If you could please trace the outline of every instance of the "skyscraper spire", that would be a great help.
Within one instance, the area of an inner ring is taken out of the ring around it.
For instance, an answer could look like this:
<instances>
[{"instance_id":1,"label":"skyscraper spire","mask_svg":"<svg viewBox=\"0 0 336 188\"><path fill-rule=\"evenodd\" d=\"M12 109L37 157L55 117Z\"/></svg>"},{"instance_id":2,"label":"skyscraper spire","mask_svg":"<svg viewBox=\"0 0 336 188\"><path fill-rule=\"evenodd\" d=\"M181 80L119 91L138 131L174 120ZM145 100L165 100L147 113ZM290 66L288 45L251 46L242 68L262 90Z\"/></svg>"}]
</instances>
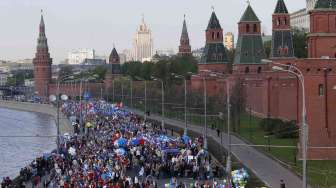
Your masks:
<instances>
[{"instance_id":1,"label":"skyscraper spire","mask_svg":"<svg viewBox=\"0 0 336 188\"><path fill-rule=\"evenodd\" d=\"M190 56L191 54L191 48L189 40L189 37L187 29L186 20L186 15L184 15L184 18L182 31L180 40L179 53L180 56Z\"/></svg>"}]
</instances>

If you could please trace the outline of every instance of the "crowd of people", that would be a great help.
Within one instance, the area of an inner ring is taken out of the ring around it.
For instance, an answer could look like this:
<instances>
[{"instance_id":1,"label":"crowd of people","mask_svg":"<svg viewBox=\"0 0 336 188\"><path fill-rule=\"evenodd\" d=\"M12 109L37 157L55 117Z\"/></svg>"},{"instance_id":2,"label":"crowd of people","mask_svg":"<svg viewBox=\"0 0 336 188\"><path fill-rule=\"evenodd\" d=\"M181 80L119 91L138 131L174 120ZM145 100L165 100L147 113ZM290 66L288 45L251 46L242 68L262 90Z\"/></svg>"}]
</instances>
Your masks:
<instances>
[{"instance_id":1,"label":"crowd of people","mask_svg":"<svg viewBox=\"0 0 336 188\"><path fill-rule=\"evenodd\" d=\"M94 101L86 103L81 103L70 101L63 104L61 109L63 113L72 119L75 130L75 134L71 136L67 134L63 137L59 149L59 153L55 152L37 159L28 167L21 170L20 175L21 182L25 182L30 181L34 184L38 184L42 177L46 177L44 184L47 187L52 187L115 188L152 188L159 187L160 180L169 180L167 186L170 187L225 187L212 179L220 175L220 170L219 166L213 165L211 157L203 148L203 141L202 137L193 139L185 135L179 136L168 136L165 129L155 123L145 122L138 116L122 108L122 105L114 105L101 101ZM191 184L186 182L180 181L177 179L192 178Z\"/></svg>"},{"instance_id":2,"label":"crowd of people","mask_svg":"<svg viewBox=\"0 0 336 188\"><path fill-rule=\"evenodd\" d=\"M120 106L106 103L102 101L91 102L84 104L72 101L62 104L62 112L75 121L73 123L75 130L75 134L71 136L67 134L62 140L59 153L53 153L39 158L33 161L31 165L21 170L19 178L21 182L31 181L33 185L41 182L43 177L47 177L43 183L49 187L121 187L129 188L158 187L158 180L171 179L168 184L174 187L188 187L185 182L178 182L176 178L192 178L197 181L193 183L199 187L202 185L210 185L211 179L219 173L219 166L211 166L212 162L211 156L203 148L203 138L192 139L185 135L180 137L168 136L166 130L157 124L142 121L140 117L126 110ZM80 117L84 120L79 121Z\"/></svg>"}]
</instances>

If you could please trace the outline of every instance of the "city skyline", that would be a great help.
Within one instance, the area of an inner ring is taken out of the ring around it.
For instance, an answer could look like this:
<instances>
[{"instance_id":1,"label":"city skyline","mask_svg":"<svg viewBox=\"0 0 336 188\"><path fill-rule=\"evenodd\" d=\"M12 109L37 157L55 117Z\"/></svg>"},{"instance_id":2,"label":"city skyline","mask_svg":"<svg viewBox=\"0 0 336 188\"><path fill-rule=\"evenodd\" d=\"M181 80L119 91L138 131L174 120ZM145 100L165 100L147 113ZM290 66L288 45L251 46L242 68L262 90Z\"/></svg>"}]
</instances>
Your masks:
<instances>
[{"instance_id":1,"label":"city skyline","mask_svg":"<svg viewBox=\"0 0 336 188\"><path fill-rule=\"evenodd\" d=\"M162 49L173 48L176 52L179 44L179 38L182 26L183 16L186 13L186 16L192 49L200 48L204 46L204 32L213 6L225 33L230 31L237 35L237 24L243 11L247 5L246 1L226 0L227 1L212 0L204 2L198 0L191 2L187 1L175 3L167 2L163 2L159 4L155 1L149 0L145 3L132 2L135 6L127 6L128 1L124 2L114 1L110 2L103 0L94 3L88 0L81 1L80 5L78 0L71 1L65 4L63 0L57 2L37 0L27 0L23 1L15 0L5 0L0 2L0 6L3 10L0 14L3 29L0 38L0 59L13 60L28 58L32 58L36 47L37 34L39 19L40 9L44 9L44 14L46 25L46 34L49 40L50 51L55 64L66 58L69 51L80 48L94 48L98 54L108 54L112 48L114 43L119 52L125 49L131 49L133 37L141 20L141 15L144 14L147 23L152 30L155 43L155 49ZM262 23L262 27L267 34L271 34L271 17L276 1L262 0L254 0L250 3L256 11ZM290 13L306 6L304 0L297 1L294 3L290 3L286 0ZM12 19L5 19L9 16ZM170 13L174 10L174 14Z\"/></svg>"}]
</instances>

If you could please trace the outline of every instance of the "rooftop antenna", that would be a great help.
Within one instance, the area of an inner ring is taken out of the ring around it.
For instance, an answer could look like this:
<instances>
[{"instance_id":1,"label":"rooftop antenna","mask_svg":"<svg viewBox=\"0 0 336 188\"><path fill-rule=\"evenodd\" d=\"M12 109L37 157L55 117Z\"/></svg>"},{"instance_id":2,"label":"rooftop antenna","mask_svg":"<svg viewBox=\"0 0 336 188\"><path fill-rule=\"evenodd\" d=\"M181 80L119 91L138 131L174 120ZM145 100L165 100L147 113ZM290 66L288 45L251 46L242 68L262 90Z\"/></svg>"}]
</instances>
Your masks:
<instances>
[{"instance_id":1,"label":"rooftop antenna","mask_svg":"<svg viewBox=\"0 0 336 188\"><path fill-rule=\"evenodd\" d=\"M213 5L211 8L214 13L215 9Z\"/></svg>"},{"instance_id":2,"label":"rooftop antenna","mask_svg":"<svg viewBox=\"0 0 336 188\"><path fill-rule=\"evenodd\" d=\"M142 22L144 23L145 22L144 19L144 13L142 13Z\"/></svg>"}]
</instances>

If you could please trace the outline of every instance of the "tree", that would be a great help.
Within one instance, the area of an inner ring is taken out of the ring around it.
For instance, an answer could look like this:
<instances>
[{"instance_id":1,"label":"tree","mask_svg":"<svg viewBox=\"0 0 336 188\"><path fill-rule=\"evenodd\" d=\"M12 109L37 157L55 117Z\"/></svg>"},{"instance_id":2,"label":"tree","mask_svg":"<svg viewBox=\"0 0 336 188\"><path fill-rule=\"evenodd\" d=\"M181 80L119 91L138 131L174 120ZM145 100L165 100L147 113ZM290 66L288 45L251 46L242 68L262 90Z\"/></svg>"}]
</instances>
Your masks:
<instances>
[{"instance_id":1,"label":"tree","mask_svg":"<svg viewBox=\"0 0 336 188\"><path fill-rule=\"evenodd\" d=\"M33 71L31 70L20 70L18 71L12 72L12 74L11 76L7 78L7 85L12 86L17 86L24 85L25 81L25 79L32 79L33 77Z\"/></svg>"},{"instance_id":2,"label":"tree","mask_svg":"<svg viewBox=\"0 0 336 188\"><path fill-rule=\"evenodd\" d=\"M230 49L232 50L227 50L227 54L229 63L232 64L233 64L235 53L235 49Z\"/></svg>"},{"instance_id":3,"label":"tree","mask_svg":"<svg viewBox=\"0 0 336 188\"><path fill-rule=\"evenodd\" d=\"M244 87L242 82L240 78L239 78L233 87L231 91L231 105L232 117L233 127L233 131L238 132L240 131L240 118L242 114L243 113L244 113L246 105L246 97Z\"/></svg>"},{"instance_id":4,"label":"tree","mask_svg":"<svg viewBox=\"0 0 336 188\"><path fill-rule=\"evenodd\" d=\"M91 75L95 75L99 76L97 78L98 81L102 81L106 78L105 77L107 70L105 66L103 65L97 65L91 72L90 70L91 74Z\"/></svg>"},{"instance_id":5,"label":"tree","mask_svg":"<svg viewBox=\"0 0 336 188\"><path fill-rule=\"evenodd\" d=\"M294 50L295 56L298 58L307 58L308 56L308 48L306 38L307 40L307 33L306 31L302 29L301 29L296 28L292 29L293 36Z\"/></svg>"},{"instance_id":6,"label":"tree","mask_svg":"<svg viewBox=\"0 0 336 188\"><path fill-rule=\"evenodd\" d=\"M140 73L142 65L142 63L138 61L129 61L131 62L126 62L126 63L122 65L122 72L124 75L128 75L132 77L134 79L136 79L136 77L141 77L141 73Z\"/></svg>"},{"instance_id":7,"label":"tree","mask_svg":"<svg viewBox=\"0 0 336 188\"><path fill-rule=\"evenodd\" d=\"M63 65L60 67L59 74L59 78L63 78L73 74L73 67L69 65Z\"/></svg>"},{"instance_id":8,"label":"tree","mask_svg":"<svg viewBox=\"0 0 336 188\"><path fill-rule=\"evenodd\" d=\"M270 58L272 46L272 41L270 40L263 43L263 44L265 51L267 59L268 58Z\"/></svg>"},{"instance_id":9,"label":"tree","mask_svg":"<svg viewBox=\"0 0 336 188\"><path fill-rule=\"evenodd\" d=\"M150 77L153 73L154 65L155 67L154 63L150 62L146 62L142 64L141 69L140 77L146 79L146 80L150 80L151 79Z\"/></svg>"}]
</instances>

